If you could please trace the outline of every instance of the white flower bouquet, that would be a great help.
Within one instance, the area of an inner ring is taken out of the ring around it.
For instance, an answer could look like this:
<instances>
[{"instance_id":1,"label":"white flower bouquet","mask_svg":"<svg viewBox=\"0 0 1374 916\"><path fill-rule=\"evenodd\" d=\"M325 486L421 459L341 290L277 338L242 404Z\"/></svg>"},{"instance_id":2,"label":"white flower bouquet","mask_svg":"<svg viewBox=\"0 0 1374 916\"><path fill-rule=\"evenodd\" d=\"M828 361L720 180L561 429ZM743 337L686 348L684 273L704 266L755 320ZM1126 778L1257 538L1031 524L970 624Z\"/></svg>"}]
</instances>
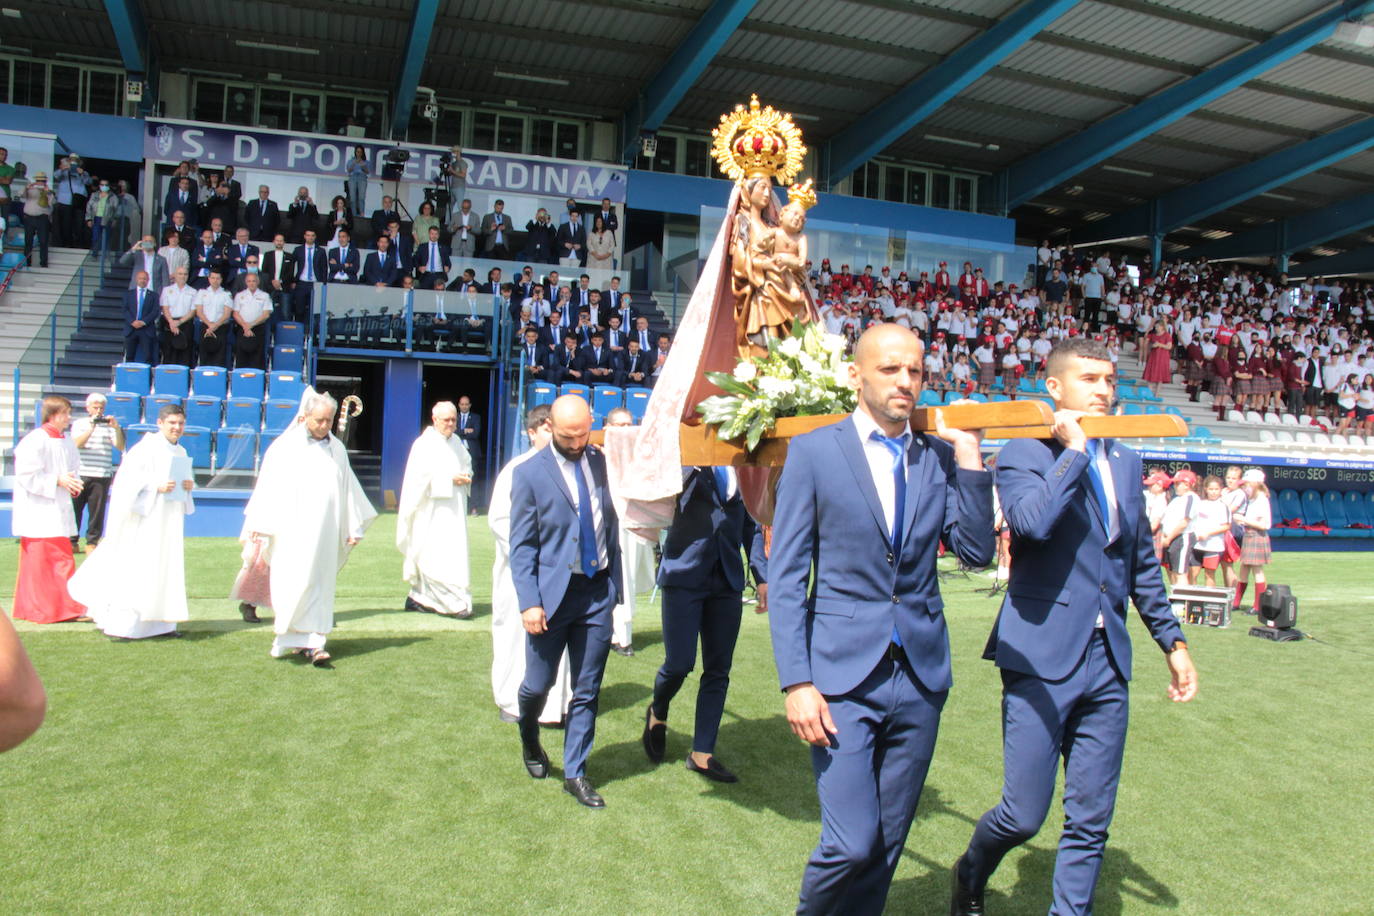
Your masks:
<instances>
[{"instance_id":1,"label":"white flower bouquet","mask_svg":"<svg viewBox=\"0 0 1374 916\"><path fill-rule=\"evenodd\" d=\"M767 356L740 359L732 373L710 372L706 376L726 393L705 399L696 407L705 423L716 427L720 439L744 438L747 449L753 451L779 418L838 414L851 412L856 407L856 393L849 383L848 368L851 361L845 357L846 340L838 335L827 334L819 323L811 323L800 336L769 340Z\"/></svg>"}]
</instances>

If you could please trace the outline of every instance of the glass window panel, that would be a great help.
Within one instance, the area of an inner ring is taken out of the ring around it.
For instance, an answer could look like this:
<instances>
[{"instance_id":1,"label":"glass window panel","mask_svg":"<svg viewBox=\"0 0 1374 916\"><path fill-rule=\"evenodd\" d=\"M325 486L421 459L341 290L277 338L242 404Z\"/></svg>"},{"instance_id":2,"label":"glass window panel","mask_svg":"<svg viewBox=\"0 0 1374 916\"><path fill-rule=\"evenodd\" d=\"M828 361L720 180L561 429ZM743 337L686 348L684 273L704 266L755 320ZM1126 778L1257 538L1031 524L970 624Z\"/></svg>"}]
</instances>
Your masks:
<instances>
[{"instance_id":1,"label":"glass window panel","mask_svg":"<svg viewBox=\"0 0 1374 916\"><path fill-rule=\"evenodd\" d=\"M192 111L192 119L214 123L222 120L224 113L224 100L225 88L224 84L207 80L197 80L194 87Z\"/></svg>"},{"instance_id":2,"label":"glass window panel","mask_svg":"<svg viewBox=\"0 0 1374 916\"><path fill-rule=\"evenodd\" d=\"M247 126L254 124L254 90L250 87L235 85L225 86L224 122L228 123Z\"/></svg>"},{"instance_id":3,"label":"glass window panel","mask_svg":"<svg viewBox=\"0 0 1374 916\"><path fill-rule=\"evenodd\" d=\"M0 102L4 102L8 103L10 100L9 95L11 82L10 78L11 74L11 61L7 59L0 59Z\"/></svg>"},{"instance_id":4,"label":"glass window panel","mask_svg":"<svg viewBox=\"0 0 1374 916\"><path fill-rule=\"evenodd\" d=\"M553 157L555 155L554 148L555 123L549 119L537 118L531 120L530 125L531 140L530 154Z\"/></svg>"},{"instance_id":5,"label":"glass window panel","mask_svg":"<svg viewBox=\"0 0 1374 916\"><path fill-rule=\"evenodd\" d=\"M46 64L30 61L14 60L14 104L46 108L47 68Z\"/></svg>"},{"instance_id":6,"label":"glass window panel","mask_svg":"<svg viewBox=\"0 0 1374 916\"><path fill-rule=\"evenodd\" d=\"M320 96L315 93L307 93L291 92L291 129L308 132L316 132L322 129L319 122L321 114L320 109Z\"/></svg>"},{"instance_id":7,"label":"glass window panel","mask_svg":"<svg viewBox=\"0 0 1374 916\"><path fill-rule=\"evenodd\" d=\"M966 177L955 177L954 182L954 209L968 211L974 209L973 203L974 195L974 183L972 178Z\"/></svg>"},{"instance_id":8,"label":"glass window panel","mask_svg":"<svg viewBox=\"0 0 1374 916\"><path fill-rule=\"evenodd\" d=\"M581 141L581 126L575 123L559 122L555 126L555 144L553 153L555 157L567 159L580 159Z\"/></svg>"},{"instance_id":9,"label":"glass window panel","mask_svg":"<svg viewBox=\"0 0 1374 916\"><path fill-rule=\"evenodd\" d=\"M354 101L353 97L328 94L325 98L325 113L324 118L325 130L330 133L339 133L345 128L348 119L354 115Z\"/></svg>"},{"instance_id":10,"label":"glass window panel","mask_svg":"<svg viewBox=\"0 0 1374 916\"><path fill-rule=\"evenodd\" d=\"M694 138L686 140L685 161L685 174L702 177L709 177L713 174L711 168L712 162L709 152L711 147L706 141Z\"/></svg>"},{"instance_id":11,"label":"glass window panel","mask_svg":"<svg viewBox=\"0 0 1374 916\"><path fill-rule=\"evenodd\" d=\"M88 85L87 111L100 114L117 115L122 113L123 101L123 79L119 74L105 71L89 70L85 73Z\"/></svg>"},{"instance_id":12,"label":"glass window panel","mask_svg":"<svg viewBox=\"0 0 1374 916\"><path fill-rule=\"evenodd\" d=\"M923 170L909 170L908 175L908 203L919 205L926 205L928 201L927 197L928 173Z\"/></svg>"},{"instance_id":13,"label":"glass window panel","mask_svg":"<svg viewBox=\"0 0 1374 916\"><path fill-rule=\"evenodd\" d=\"M934 173L932 177L932 188L931 205L938 208L950 208L950 176L946 174Z\"/></svg>"},{"instance_id":14,"label":"glass window panel","mask_svg":"<svg viewBox=\"0 0 1374 916\"><path fill-rule=\"evenodd\" d=\"M678 166L678 152L679 138L659 136L658 145L655 159L654 170L657 171L674 173L679 171Z\"/></svg>"},{"instance_id":15,"label":"glass window panel","mask_svg":"<svg viewBox=\"0 0 1374 916\"><path fill-rule=\"evenodd\" d=\"M290 108L290 93L284 89L259 89L258 114L258 123L265 128L283 129L287 127Z\"/></svg>"},{"instance_id":16,"label":"glass window panel","mask_svg":"<svg viewBox=\"0 0 1374 916\"><path fill-rule=\"evenodd\" d=\"M884 170L884 179L882 199L895 202L904 202L906 198L905 180L906 176L906 169L902 167L893 165L887 165Z\"/></svg>"},{"instance_id":17,"label":"glass window panel","mask_svg":"<svg viewBox=\"0 0 1374 916\"><path fill-rule=\"evenodd\" d=\"M76 111L80 109L80 70L76 66L51 65L50 78L51 82L48 108Z\"/></svg>"},{"instance_id":18,"label":"glass window panel","mask_svg":"<svg viewBox=\"0 0 1374 916\"><path fill-rule=\"evenodd\" d=\"M480 150L496 150L496 115L489 112L478 111L474 114L472 146Z\"/></svg>"},{"instance_id":19,"label":"glass window panel","mask_svg":"<svg viewBox=\"0 0 1374 916\"><path fill-rule=\"evenodd\" d=\"M422 104L412 105L407 134L407 139L411 142L430 144L434 142L434 122L424 117Z\"/></svg>"},{"instance_id":20,"label":"glass window panel","mask_svg":"<svg viewBox=\"0 0 1374 916\"><path fill-rule=\"evenodd\" d=\"M497 128L497 150L501 152L516 153L524 153L525 121L524 117L498 115Z\"/></svg>"},{"instance_id":21,"label":"glass window panel","mask_svg":"<svg viewBox=\"0 0 1374 916\"><path fill-rule=\"evenodd\" d=\"M354 109L355 121L364 128L365 136L370 137L383 137L382 125L386 116L384 104L378 100L360 99Z\"/></svg>"},{"instance_id":22,"label":"glass window panel","mask_svg":"<svg viewBox=\"0 0 1374 916\"><path fill-rule=\"evenodd\" d=\"M447 146L462 143L463 111L457 108L441 107L440 117L435 125L435 143Z\"/></svg>"}]
</instances>

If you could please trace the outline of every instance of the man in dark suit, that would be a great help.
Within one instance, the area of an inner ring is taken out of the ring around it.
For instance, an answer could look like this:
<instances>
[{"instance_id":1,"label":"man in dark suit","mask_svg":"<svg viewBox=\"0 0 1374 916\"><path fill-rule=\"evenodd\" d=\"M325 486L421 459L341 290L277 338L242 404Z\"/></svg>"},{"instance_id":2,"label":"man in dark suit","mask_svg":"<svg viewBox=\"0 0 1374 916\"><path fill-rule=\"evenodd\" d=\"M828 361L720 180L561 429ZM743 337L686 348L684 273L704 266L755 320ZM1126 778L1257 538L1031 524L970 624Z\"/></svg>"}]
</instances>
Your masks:
<instances>
[{"instance_id":1,"label":"man in dark suit","mask_svg":"<svg viewBox=\"0 0 1374 916\"><path fill-rule=\"evenodd\" d=\"M598 328L593 328L590 334L590 343L580 349L581 368L583 373L583 381L592 386L613 383L616 370L612 352L604 343L604 333Z\"/></svg>"},{"instance_id":2,"label":"man in dark suit","mask_svg":"<svg viewBox=\"0 0 1374 916\"><path fill-rule=\"evenodd\" d=\"M268 294L274 305L273 317L270 322L272 329L280 322L290 318L290 295L295 283L296 272L294 258L285 248L285 236L279 232L273 235L272 245L260 259L260 268L262 276L262 287Z\"/></svg>"},{"instance_id":3,"label":"man in dark suit","mask_svg":"<svg viewBox=\"0 0 1374 916\"><path fill-rule=\"evenodd\" d=\"M621 289L621 277L613 276L610 281L607 289L602 293L602 301L608 314L613 313L621 313L622 327L628 332L634 328L634 319L639 316L630 308L631 314L625 314L622 310L622 304L629 305L627 300L624 304L621 299L627 299L627 295Z\"/></svg>"},{"instance_id":4,"label":"man in dark suit","mask_svg":"<svg viewBox=\"0 0 1374 916\"><path fill-rule=\"evenodd\" d=\"M609 231L614 232L618 231L619 227L618 217L614 208L609 198L603 198L599 210L594 213L593 217L598 215L602 217L605 228Z\"/></svg>"},{"instance_id":5,"label":"man in dark suit","mask_svg":"<svg viewBox=\"0 0 1374 916\"><path fill-rule=\"evenodd\" d=\"M228 188L228 196L236 205L242 201L243 193L241 184L235 177L235 167L232 165L226 165L222 173L221 184Z\"/></svg>"},{"instance_id":6,"label":"man in dark suit","mask_svg":"<svg viewBox=\"0 0 1374 916\"><path fill-rule=\"evenodd\" d=\"M560 225L555 240L555 250L560 259L567 259L576 258L579 265L586 266L586 248L587 237L585 227L581 221L579 212L574 211L569 214L569 222Z\"/></svg>"},{"instance_id":7,"label":"man in dark suit","mask_svg":"<svg viewBox=\"0 0 1374 916\"><path fill-rule=\"evenodd\" d=\"M244 223L249 232L250 239L263 242L270 242L278 230L281 219L278 205L270 199L270 189L265 185L261 185L258 190L258 197L248 203L244 212Z\"/></svg>"},{"instance_id":8,"label":"man in dark suit","mask_svg":"<svg viewBox=\"0 0 1374 916\"><path fill-rule=\"evenodd\" d=\"M1007 852L1036 835L1050 807L1061 753L1065 759L1064 828L1055 865L1051 914L1089 913L1113 813L1124 749L1132 652L1126 619L1127 600L1133 600L1154 641L1166 655L1172 701L1187 702L1197 693L1197 674L1165 591L1141 492L1142 462L1133 450L1111 440L1088 440L1077 418L1110 414L1116 369L1103 343L1082 337L1060 340L1048 355L1046 384L1057 408L1052 440L1015 440L1000 451L997 470L998 497L1011 534L1014 560L1007 592L984 654L1002 671L1004 784L1001 802L979 820L969 846L954 868L951 913L982 914L984 885Z\"/></svg>"},{"instance_id":9,"label":"man in dark suit","mask_svg":"<svg viewBox=\"0 0 1374 916\"><path fill-rule=\"evenodd\" d=\"M134 288L126 290L123 297L123 329L125 362L141 362L153 366L157 361L157 338L156 321L161 313L158 295L149 287L149 276L145 270L136 271Z\"/></svg>"},{"instance_id":10,"label":"man in dark suit","mask_svg":"<svg viewBox=\"0 0 1374 916\"><path fill-rule=\"evenodd\" d=\"M551 351L561 346L565 331L570 333L572 328L563 328L562 323L562 317L560 309L554 308L550 312L548 318L540 330L540 341ZM572 333L573 338L576 339L576 334Z\"/></svg>"},{"instance_id":11,"label":"man in dark suit","mask_svg":"<svg viewBox=\"0 0 1374 916\"><path fill-rule=\"evenodd\" d=\"M305 231L316 231L319 220L317 208L309 194L308 188L303 186L298 189L298 193L288 207L288 216L291 226L291 237L293 241L304 241Z\"/></svg>"},{"instance_id":12,"label":"man in dark suit","mask_svg":"<svg viewBox=\"0 0 1374 916\"><path fill-rule=\"evenodd\" d=\"M648 355L639 349L638 341L630 338L626 350L621 354L619 370L616 376L616 385L622 387L632 386L643 387L650 387L649 374L651 370Z\"/></svg>"},{"instance_id":13,"label":"man in dark suit","mask_svg":"<svg viewBox=\"0 0 1374 916\"><path fill-rule=\"evenodd\" d=\"M792 731L810 744L823 828L803 878L798 913L881 913L913 817L935 745L940 714L952 682L948 638L935 562L941 540L968 565L985 566L994 555L991 476L982 468L979 434L940 427L937 435L912 433L908 423L922 385L923 357L920 339L902 326L883 323L865 333L856 346L849 377L858 391L859 407L847 420L792 439L778 489L768 573L768 604L775 659Z\"/></svg>"},{"instance_id":14,"label":"man in dark suit","mask_svg":"<svg viewBox=\"0 0 1374 916\"><path fill-rule=\"evenodd\" d=\"M168 228L176 231L178 239L177 244L189 253L194 248L197 236L187 221L188 217L185 212L179 210L172 213Z\"/></svg>"},{"instance_id":15,"label":"man in dark suit","mask_svg":"<svg viewBox=\"0 0 1374 916\"><path fill-rule=\"evenodd\" d=\"M394 206L394 199L389 195L384 195L381 201L381 207L373 212L370 218L374 240L386 234L388 223L396 219L399 223L399 216Z\"/></svg>"},{"instance_id":16,"label":"man in dark suit","mask_svg":"<svg viewBox=\"0 0 1374 916\"><path fill-rule=\"evenodd\" d=\"M549 348L540 343L538 330L532 327L527 327L524 332L521 348L521 358L523 362L526 379L530 381L544 381L550 378L548 362L550 354Z\"/></svg>"},{"instance_id":17,"label":"man in dark suit","mask_svg":"<svg viewBox=\"0 0 1374 916\"><path fill-rule=\"evenodd\" d=\"M571 291L571 300L574 311L579 312L585 310L591 312L593 321L597 321L600 317L592 309L592 290L590 286L590 277L585 273L580 276L578 284Z\"/></svg>"},{"instance_id":18,"label":"man in dark suit","mask_svg":"<svg viewBox=\"0 0 1374 916\"><path fill-rule=\"evenodd\" d=\"M304 234L304 243L296 248L292 259L296 274L291 296L292 310L292 320L306 324L308 334L310 331L309 321L312 312L313 286L314 282L327 282L329 266L325 250L316 244L316 232L309 228Z\"/></svg>"},{"instance_id":19,"label":"man in dark suit","mask_svg":"<svg viewBox=\"0 0 1374 916\"><path fill-rule=\"evenodd\" d=\"M427 289L433 288L435 280L448 281L448 273L451 268L451 252L448 246L440 244L440 232L438 226L431 226L428 231L429 241L416 247L414 255L414 266L417 286Z\"/></svg>"},{"instance_id":20,"label":"man in dark suit","mask_svg":"<svg viewBox=\"0 0 1374 916\"><path fill-rule=\"evenodd\" d=\"M413 264L413 251L414 245L413 238L407 233L402 233L400 221L392 219L387 226L387 235L391 240L391 248L397 260L398 266L402 275L410 274Z\"/></svg>"},{"instance_id":21,"label":"man in dark suit","mask_svg":"<svg viewBox=\"0 0 1374 916\"><path fill-rule=\"evenodd\" d=\"M655 678L652 701L646 712L642 741L647 757L656 764L664 760L669 706L695 664L698 639L701 645L702 671L697 695L692 747L685 761L686 768L717 782L732 783L739 780L714 754L742 613L742 593L746 584L741 552L745 542L747 513L736 477L729 467L683 468L683 484L662 549L657 581L662 594L662 624L665 658ZM756 609L761 613L766 611L766 603Z\"/></svg>"},{"instance_id":22,"label":"man in dark suit","mask_svg":"<svg viewBox=\"0 0 1374 916\"><path fill-rule=\"evenodd\" d=\"M260 250L258 246L250 243L249 239L250 235L247 227L240 227L236 232L236 240L227 247L227 263L232 286L233 279L245 271L249 256L259 257L259 267L260 265Z\"/></svg>"},{"instance_id":23,"label":"man in dark suit","mask_svg":"<svg viewBox=\"0 0 1374 916\"><path fill-rule=\"evenodd\" d=\"M172 183L164 200L163 211L165 217L170 225L172 214L178 211L182 212L188 221L194 218L197 213L197 190L193 182L187 177L182 177Z\"/></svg>"},{"instance_id":24,"label":"man in dark suit","mask_svg":"<svg viewBox=\"0 0 1374 916\"><path fill-rule=\"evenodd\" d=\"M338 236L339 245L328 250L329 283L357 283L360 269L360 256L357 248L351 245L350 232L339 229Z\"/></svg>"},{"instance_id":25,"label":"man in dark suit","mask_svg":"<svg viewBox=\"0 0 1374 916\"><path fill-rule=\"evenodd\" d=\"M478 507L482 504L480 490L483 466L484 445L481 416L472 411L472 402L468 396L464 395L458 399L458 421L456 432L469 454L472 464L472 477L469 503L471 515L476 515Z\"/></svg>"},{"instance_id":26,"label":"man in dark suit","mask_svg":"<svg viewBox=\"0 0 1374 916\"><path fill-rule=\"evenodd\" d=\"M553 439L549 447L515 469L512 486L510 564L527 639L525 676L518 693L520 731L523 762L530 777L546 778L550 762L540 744L538 718L566 650L573 690L564 733L564 787L580 804L599 809L605 803L586 776L585 765L593 743L600 687L611 640L612 608L621 599L622 578L617 515L610 494L604 455L588 444L592 418L588 402L575 395L555 399L550 415Z\"/></svg>"},{"instance_id":27,"label":"man in dark suit","mask_svg":"<svg viewBox=\"0 0 1374 916\"><path fill-rule=\"evenodd\" d=\"M613 312L609 314L605 336L606 344L618 358L623 356L629 338L621 326L620 317Z\"/></svg>"},{"instance_id":28,"label":"man in dark suit","mask_svg":"<svg viewBox=\"0 0 1374 916\"><path fill-rule=\"evenodd\" d=\"M499 199L494 202L492 212L483 217L481 227L484 243L483 251L486 257L501 260L509 259L510 235L513 225L509 216L504 213L504 201Z\"/></svg>"},{"instance_id":29,"label":"man in dark suit","mask_svg":"<svg viewBox=\"0 0 1374 916\"><path fill-rule=\"evenodd\" d=\"M548 358L550 381L557 386L567 382L585 382L580 354L577 347L575 334L570 330L564 333L562 345L555 348Z\"/></svg>"},{"instance_id":30,"label":"man in dark suit","mask_svg":"<svg viewBox=\"0 0 1374 916\"><path fill-rule=\"evenodd\" d=\"M578 313L578 322L574 330L577 336L579 348L591 346L593 334L600 331L592 321L590 313L584 310Z\"/></svg>"},{"instance_id":31,"label":"man in dark suit","mask_svg":"<svg viewBox=\"0 0 1374 916\"><path fill-rule=\"evenodd\" d=\"M204 208L207 220L220 219L222 231L232 235L237 227L238 215L238 202L230 198L230 188L224 184L220 184L209 197L205 203Z\"/></svg>"},{"instance_id":32,"label":"man in dark suit","mask_svg":"<svg viewBox=\"0 0 1374 916\"><path fill-rule=\"evenodd\" d=\"M390 238L384 234L377 237L376 242L377 250L367 255L362 274L362 283L379 287L395 286L401 273L395 256L390 247Z\"/></svg>"},{"instance_id":33,"label":"man in dark suit","mask_svg":"<svg viewBox=\"0 0 1374 916\"><path fill-rule=\"evenodd\" d=\"M191 287L202 290L208 286L209 276L212 272L219 271L222 277L227 273L227 257L223 249L214 242L212 229L202 229L199 242L193 247L190 256Z\"/></svg>"},{"instance_id":34,"label":"man in dark suit","mask_svg":"<svg viewBox=\"0 0 1374 916\"><path fill-rule=\"evenodd\" d=\"M639 316L635 322L635 328L630 338L638 342L641 352L652 355L656 346L657 336L649 329L647 317Z\"/></svg>"}]
</instances>

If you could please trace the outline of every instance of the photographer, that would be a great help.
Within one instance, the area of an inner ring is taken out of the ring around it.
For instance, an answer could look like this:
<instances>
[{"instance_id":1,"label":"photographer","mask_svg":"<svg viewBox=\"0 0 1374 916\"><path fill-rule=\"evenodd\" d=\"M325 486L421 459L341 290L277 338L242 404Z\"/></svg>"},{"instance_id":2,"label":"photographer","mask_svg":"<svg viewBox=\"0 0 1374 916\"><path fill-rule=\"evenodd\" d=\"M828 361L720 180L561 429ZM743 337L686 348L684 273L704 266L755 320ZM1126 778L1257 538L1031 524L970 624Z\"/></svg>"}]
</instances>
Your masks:
<instances>
[{"instance_id":1,"label":"photographer","mask_svg":"<svg viewBox=\"0 0 1374 916\"><path fill-rule=\"evenodd\" d=\"M557 231L552 224L551 218L547 210L541 206L533 219L526 224L527 235L525 248L521 259L546 264L558 263L554 248Z\"/></svg>"},{"instance_id":2,"label":"photographer","mask_svg":"<svg viewBox=\"0 0 1374 916\"><path fill-rule=\"evenodd\" d=\"M440 170L435 180L436 185L449 193L447 199L443 204L442 223L448 224L453 202L463 200L467 195L467 168L463 159L461 146L456 143L440 161Z\"/></svg>"},{"instance_id":3,"label":"photographer","mask_svg":"<svg viewBox=\"0 0 1374 916\"><path fill-rule=\"evenodd\" d=\"M86 536L86 552L92 551L102 538L105 519L105 506L112 475L112 449L125 449L125 433L117 418L105 415L106 397L98 392L89 395L86 400L87 417L74 421L72 428L72 438L79 455L79 475L83 483L79 494L72 498L77 533L71 539L73 552L79 547L81 517L83 510L87 513Z\"/></svg>"},{"instance_id":4,"label":"photographer","mask_svg":"<svg viewBox=\"0 0 1374 916\"><path fill-rule=\"evenodd\" d=\"M84 170L80 156L73 155L60 159L58 170L53 174L52 188L56 192L55 227L56 242L59 246L80 247L83 234L83 222L89 189L90 175Z\"/></svg>"},{"instance_id":5,"label":"photographer","mask_svg":"<svg viewBox=\"0 0 1374 916\"><path fill-rule=\"evenodd\" d=\"M302 186L298 190L297 196L293 199L288 208L288 216L291 226L291 242L303 242L306 230L316 230L319 219L318 210L306 187Z\"/></svg>"}]
</instances>

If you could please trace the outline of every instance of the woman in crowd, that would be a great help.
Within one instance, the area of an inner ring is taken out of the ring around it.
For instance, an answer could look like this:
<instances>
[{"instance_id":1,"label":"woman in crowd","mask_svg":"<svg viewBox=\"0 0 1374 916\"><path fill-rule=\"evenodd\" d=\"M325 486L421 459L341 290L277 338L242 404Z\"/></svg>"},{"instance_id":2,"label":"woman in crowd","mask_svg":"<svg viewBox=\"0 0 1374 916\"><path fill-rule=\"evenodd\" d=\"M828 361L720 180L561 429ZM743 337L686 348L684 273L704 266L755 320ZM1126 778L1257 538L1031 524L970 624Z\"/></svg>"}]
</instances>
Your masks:
<instances>
[{"instance_id":1,"label":"woman in crowd","mask_svg":"<svg viewBox=\"0 0 1374 916\"><path fill-rule=\"evenodd\" d=\"M1188 394L1190 402L1198 402L1205 375L1205 362L1202 345L1202 337L1200 333L1195 336L1187 347L1183 363L1185 380L1185 389Z\"/></svg>"},{"instance_id":2,"label":"woman in crowd","mask_svg":"<svg viewBox=\"0 0 1374 916\"><path fill-rule=\"evenodd\" d=\"M418 215L414 218L412 231L416 246L429 243L429 228L433 226L437 227L439 223L434 206L430 201L426 200L419 206Z\"/></svg>"},{"instance_id":3,"label":"woman in crowd","mask_svg":"<svg viewBox=\"0 0 1374 916\"><path fill-rule=\"evenodd\" d=\"M189 268L189 253L180 244L180 237L178 231L174 228L169 228L164 231L163 237L164 243L158 252L168 264L168 277L174 277L178 268Z\"/></svg>"},{"instance_id":4,"label":"woman in crowd","mask_svg":"<svg viewBox=\"0 0 1374 916\"><path fill-rule=\"evenodd\" d=\"M612 258L614 254L616 245L616 234L606 226L600 214L594 216L592 230L588 238L588 245L587 252L590 259L586 267L591 268L596 267L608 269L612 268Z\"/></svg>"},{"instance_id":5,"label":"woman in crowd","mask_svg":"<svg viewBox=\"0 0 1374 916\"><path fill-rule=\"evenodd\" d=\"M364 147L360 145L354 147L353 158L347 163L347 194L349 207L354 214L366 214L366 205L367 185L372 169Z\"/></svg>"},{"instance_id":6,"label":"woman in crowd","mask_svg":"<svg viewBox=\"0 0 1374 916\"><path fill-rule=\"evenodd\" d=\"M1355 410L1359 433L1366 437L1374 435L1374 374L1366 374L1357 393L1356 406Z\"/></svg>"},{"instance_id":7,"label":"woman in crowd","mask_svg":"<svg viewBox=\"0 0 1374 916\"><path fill-rule=\"evenodd\" d=\"M1208 587L1217 587L1217 571L1220 565L1224 548L1224 535L1231 525L1230 511L1222 499L1223 487L1221 479L1210 474L1203 482L1203 498L1196 506L1196 510L1190 524L1194 542L1191 575L1194 584L1201 584L1200 577L1205 575Z\"/></svg>"},{"instance_id":8,"label":"woman in crowd","mask_svg":"<svg viewBox=\"0 0 1374 916\"><path fill-rule=\"evenodd\" d=\"M1271 549L1269 532L1272 522L1269 494L1263 471L1257 468L1249 468L1242 476L1242 484L1247 500L1242 510L1232 518L1244 528L1235 594L1232 605L1234 610L1239 609L1250 577L1254 575L1255 587L1252 608L1247 613L1257 613L1260 597L1265 588L1264 568L1271 560Z\"/></svg>"},{"instance_id":9,"label":"woman in crowd","mask_svg":"<svg viewBox=\"0 0 1374 916\"><path fill-rule=\"evenodd\" d=\"M352 232L353 224L352 212L349 207L347 199L342 195L336 195L331 202L331 208L329 216L329 230L331 234L329 247L337 247L339 243L339 231L345 231ZM429 239L426 231L426 241Z\"/></svg>"},{"instance_id":10,"label":"woman in crowd","mask_svg":"<svg viewBox=\"0 0 1374 916\"><path fill-rule=\"evenodd\" d=\"M1173 348L1173 336L1163 319L1156 319L1147 338L1148 352L1143 375L1143 379L1149 386L1153 394L1158 395L1160 384L1169 382L1172 376L1171 363L1171 356Z\"/></svg>"},{"instance_id":11,"label":"woman in crowd","mask_svg":"<svg viewBox=\"0 0 1374 916\"><path fill-rule=\"evenodd\" d=\"M88 199L85 210L85 222L91 234L91 250L97 252L108 248L114 233L118 231L120 204L118 196L114 193L108 180L100 180L97 192Z\"/></svg>"},{"instance_id":12,"label":"woman in crowd","mask_svg":"<svg viewBox=\"0 0 1374 916\"><path fill-rule=\"evenodd\" d=\"M1341 382L1337 389L1337 417L1339 421L1337 432L1342 435L1352 430L1352 426L1356 423L1356 411L1359 387L1357 375L1352 374L1346 376L1345 380Z\"/></svg>"}]
</instances>

